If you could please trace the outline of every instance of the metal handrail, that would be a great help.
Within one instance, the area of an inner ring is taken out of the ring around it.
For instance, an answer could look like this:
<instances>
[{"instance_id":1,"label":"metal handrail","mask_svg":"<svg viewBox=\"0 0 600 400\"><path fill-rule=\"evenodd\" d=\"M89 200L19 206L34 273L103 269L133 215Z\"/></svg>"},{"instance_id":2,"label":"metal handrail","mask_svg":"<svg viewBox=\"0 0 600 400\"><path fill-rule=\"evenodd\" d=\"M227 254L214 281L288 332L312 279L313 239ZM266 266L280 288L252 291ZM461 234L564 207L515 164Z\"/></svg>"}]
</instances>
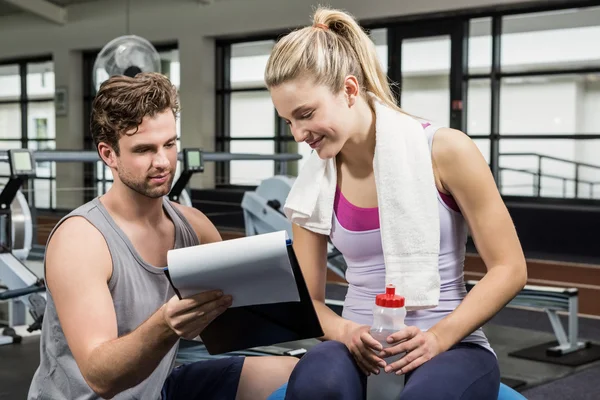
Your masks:
<instances>
[{"instance_id":1,"label":"metal handrail","mask_svg":"<svg viewBox=\"0 0 600 400\"><path fill-rule=\"evenodd\" d=\"M589 184L589 190L590 198L593 198L595 185L600 184L600 182L597 182L585 180L577 180L574 178L569 178L555 175L551 174L540 174L539 178L537 183L532 183L537 192L537 196L539 197L541 192L541 177L546 177L554 179L558 179L563 181L562 189L563 193L563 197L567 197L566 196L567 189L566 184L569 180L575 182L576 193L575 196L578 197L578 184L580 183ZM499 169L501 172L502 170L515 172L524 173L534 176L538 176L538 173L535 171L524 169L512 168L504 167L500 167ZM501 188L514 187L529 187L529 185L501 185Z\"/></svg>"},{"instance_id":2,"label":"metal handrail","mask_svg":"<svg viewBox=\"0 0 600 400\"><path fill-rule=\"evenodd\" d=\"M500 153L499 156L537 157L538 161L537 172L530 170L498 167L501 170L505 170L533 174L537 179L537 183L533 183L536 190L536 196L540 198L541 190L541 178L546 177L563 180L563 196L566 196L566 181L574 181L575 185L575 198L579 197L579 183L582 183L590 185L590 196L593 197L594 187L595 185L600 184L600 182L581 179L579 177L579 171L580 167L592 168L600 170L600 165L596 165L543 154L527 152L510 152L506 153ZM564 177L550 174L543 174L542 169L542 162L544 159L562 162L575 165L575 178Z\"/></svg>"},{"instance_id":3,"label":"metal handrail","mask_svg":"<svg viewBox=\"0 0 600 400\"><path fill-rule=\"evenodd\" d=\"M32 152L33 157L36 162L89 162L102 161L96 151L61 150L36 150ZM286 161L292 161L301 159L303 155L296 153L260 154L242 153L203 152L202 152L203 161L214 162L240 160L263 160ZM8 157L8 150L0 150L0 161L7 161ZM178 159L183 161L183 152L179 152Z\"/></svg>"},{"instance_id":4,"label":"metal handrail","mask_svg":"<svg viewBox=\"0 0 600 400\"><path fill-rule=\"evenodd\" d=\"M500 167L500 170L504 170L524 173L537 176L539 172L531 170L514 168L506 167ZM570 181L575 181L575 178L564 177L562 176L550 174L543 174L540 176L556 179ZM581 179L579 179L578 182L588 184L600 184L600 182Z\"/></svg>"},{"instance_id":5,"label":"metal handrail","mask_svg":"<svg viewBox=\"0 0 600 400\"><path fill-rule=\"evenodd\" d=\"M564 162L583 166L598 169L600 169L600 165L589 164L562 158L536 153L528 153L510 152L508 153L500 153L499 156L534 156L542 158L547 159Z\"/></svg>"}]
</instances>

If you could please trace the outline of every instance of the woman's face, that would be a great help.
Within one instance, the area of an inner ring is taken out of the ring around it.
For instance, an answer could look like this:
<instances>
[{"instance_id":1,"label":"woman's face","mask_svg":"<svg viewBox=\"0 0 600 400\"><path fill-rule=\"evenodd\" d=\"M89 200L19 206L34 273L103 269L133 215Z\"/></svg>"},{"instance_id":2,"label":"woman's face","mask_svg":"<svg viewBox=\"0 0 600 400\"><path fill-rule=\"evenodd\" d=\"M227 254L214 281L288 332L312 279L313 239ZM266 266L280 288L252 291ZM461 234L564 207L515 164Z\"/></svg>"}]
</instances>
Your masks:
<instances>
[{"instance_id":1,"label":"woman's face","mask_svg":"<svg viewBox=\"0 0 600 400\"><path fill-rule=\"evenodd\" d=\"M346 91L341 91L337 94L332 93L328 86L320 85L315 85L311 79L299 78L292 81L284 83L270 89L271 96L275 107L278 113L286 122L289 126L296 142L305 142L316 151L321 159L333 158L338 154L350 136L354 119L354 110L350 107Z\"/></svg>"}]
</instances>

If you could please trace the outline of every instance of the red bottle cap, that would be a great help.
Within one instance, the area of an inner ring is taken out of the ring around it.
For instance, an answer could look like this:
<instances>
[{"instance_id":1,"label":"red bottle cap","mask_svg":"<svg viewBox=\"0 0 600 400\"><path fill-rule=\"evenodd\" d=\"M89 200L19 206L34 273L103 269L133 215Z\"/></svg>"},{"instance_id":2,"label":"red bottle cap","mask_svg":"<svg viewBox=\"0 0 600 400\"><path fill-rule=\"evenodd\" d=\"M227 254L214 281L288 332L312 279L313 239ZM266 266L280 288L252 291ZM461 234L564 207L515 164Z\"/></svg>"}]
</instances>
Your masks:
<instances>
[{"instance_id":1,"label":"red bottle cap","mask_svg":"<svg viewBox=\"0 0 600 400\"><path fill-rule=\"evenodd\" d=\"M380 294L376 296L376 305L383 307L392 308L397 308L404 307L405 303L405 298L401 296L395 294L395 286L391 284L386 286L386 294Z\"/></svg>"}]
</instances>

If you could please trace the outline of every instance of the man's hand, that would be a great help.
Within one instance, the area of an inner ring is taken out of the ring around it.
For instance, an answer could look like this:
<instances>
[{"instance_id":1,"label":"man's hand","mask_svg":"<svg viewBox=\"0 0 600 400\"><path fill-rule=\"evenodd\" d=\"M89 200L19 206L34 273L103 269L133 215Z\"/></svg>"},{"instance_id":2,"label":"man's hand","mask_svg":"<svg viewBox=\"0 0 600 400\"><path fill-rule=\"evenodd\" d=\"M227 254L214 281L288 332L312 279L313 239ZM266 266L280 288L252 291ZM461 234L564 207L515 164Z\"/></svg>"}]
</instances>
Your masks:
<instances>
[{"instance_id":1,"label":"man's hand","mask_svg":"<svg viewBox=\"0 0 600 400\"><path fill-rule=\"evenodd\" d=\"M232 296L224 296L220 291L214 291L204 292L191 297L180 300L177 296L173 296L162 308L163 317L168 327L177 335L186 339L194 339L218 316L224 312L232 303Z\"/></svg>"}]
</instances>

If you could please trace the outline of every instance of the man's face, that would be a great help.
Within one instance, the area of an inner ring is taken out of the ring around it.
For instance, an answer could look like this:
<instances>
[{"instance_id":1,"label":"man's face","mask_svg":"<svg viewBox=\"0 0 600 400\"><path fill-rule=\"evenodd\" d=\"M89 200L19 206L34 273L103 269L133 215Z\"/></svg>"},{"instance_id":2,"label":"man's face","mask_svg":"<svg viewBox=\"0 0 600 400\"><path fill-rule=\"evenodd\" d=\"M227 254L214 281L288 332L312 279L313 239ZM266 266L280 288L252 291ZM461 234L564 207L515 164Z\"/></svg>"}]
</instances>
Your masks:
<instances>
[{"instance_id":1,"label":"man's face","mask_svg":"<svg viewBox=\"0 0 600 400\"><path fill-rule=\"evenodd\" d=\"M168 109L152 117L145 116L135 135L123 134L119 140L119 154L116 158L117 165L116 170L119 179L128 187L139 194L152 198L157 198L167 195L170 191L177 165L176 126L176 120L171 110Z\"/></svg>"}]
</instances>

